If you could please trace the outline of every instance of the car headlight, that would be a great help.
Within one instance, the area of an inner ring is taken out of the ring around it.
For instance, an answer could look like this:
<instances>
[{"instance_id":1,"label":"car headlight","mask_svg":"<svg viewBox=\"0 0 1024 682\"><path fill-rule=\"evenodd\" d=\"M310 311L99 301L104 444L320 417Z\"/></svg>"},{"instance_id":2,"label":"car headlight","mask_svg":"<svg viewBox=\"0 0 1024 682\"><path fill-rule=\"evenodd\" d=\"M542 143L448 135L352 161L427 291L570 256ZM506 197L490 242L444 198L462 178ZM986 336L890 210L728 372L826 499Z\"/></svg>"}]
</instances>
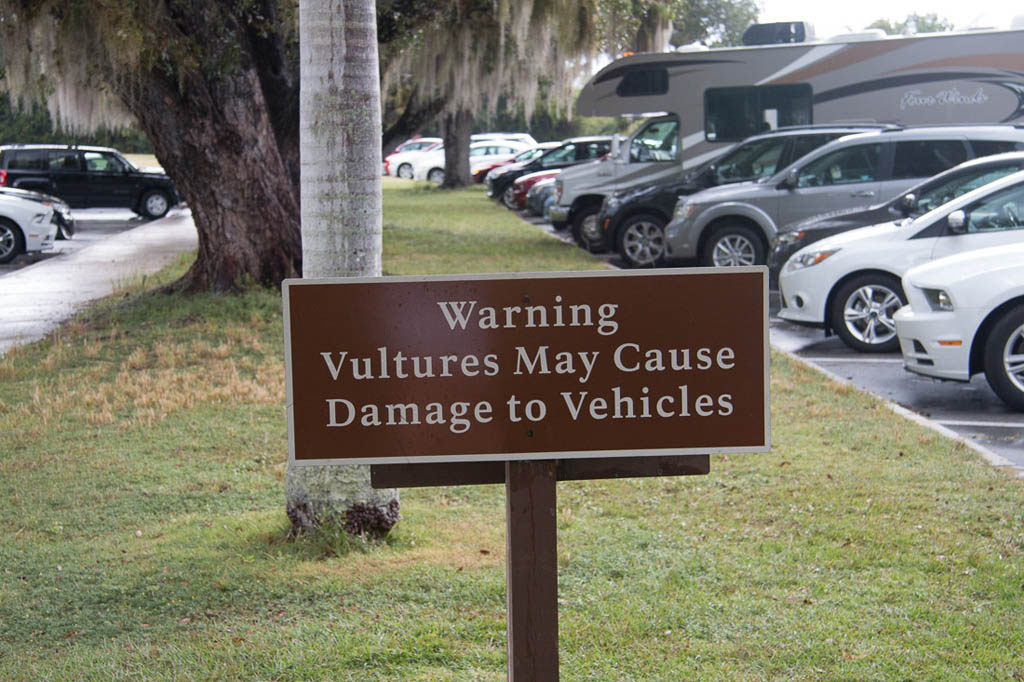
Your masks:
<instances>
[{"instance_id":1,"label":"car headlight","mask_svg":"<svg viewBox=\"0 0 1024 682\"><path fill-rule=\"evenodd\" d=\"M785 267L786 271L795 271L816 265L824 261L839 252L839 248L833 249L814 250L803 252L799 252L792 257L787 262Z\"/></svg>"},{"instance_id":2,"label":"car headlight","mask_svg":"<svg viewBox=\"0 0 1024 682\"><path fill-rule=\"evenodd\" d=\"M689 216L693 214L697 207L697 203L692 203L688 201L677 202L674 212L674 219L681 220L688 218Z\"/></svg>"},{"instance_id":3,"label":"car headlight","mask_svg":"<svg viewBox=\"0 0 1024 682\"><path fill-rule=\"evenodd\" d=\"M954 310L954 306L951 298L946 291L939 289L935 289L923 288L922 291L931 309L938 312L944 311L948 312Z\"/></svg>"},{"instance_id":4,"label":"car headlight","mask_svg":"<svg viewBox=\"0 0 1024 682\"><path fill-rule=\"evenodd\" d=\"M619 196L615 194L611 194L606 196L603 202L602 212L608 212L616 210L621 203L621 200Z\"/></svg>"},{"instance_id":5,"label":"car headlight","mask_svg":"<svg viewBox=\"0 0 1024 682\"><path fill-rule=\"evenodd\" d=\"M777 244L780 246L788 246L802 241L806 234L805 230L801 230L797 231L788 231L780 233L777 237Z\"/></svg>"}]
</instances>

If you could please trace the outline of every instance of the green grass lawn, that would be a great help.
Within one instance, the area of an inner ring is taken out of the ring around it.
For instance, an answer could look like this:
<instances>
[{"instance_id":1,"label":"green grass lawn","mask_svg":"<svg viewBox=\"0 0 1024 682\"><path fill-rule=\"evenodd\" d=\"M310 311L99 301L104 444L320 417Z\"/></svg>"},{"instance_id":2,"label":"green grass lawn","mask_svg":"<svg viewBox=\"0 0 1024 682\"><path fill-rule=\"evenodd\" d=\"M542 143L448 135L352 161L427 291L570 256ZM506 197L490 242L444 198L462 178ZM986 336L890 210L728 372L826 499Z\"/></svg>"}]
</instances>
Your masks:
<instances>
[{"instance_id":1,"label":"green grass lawn","mask_svg":"<svg viewBox=\"0 0 1024 682\"><path fill-rule=\"evenodd\" d=\"M505 679L504 507L502 486L435 488L402 491L402 520L386 542L354 542L330 533L290 542L283 493L286 447L280 294L257 288L230 297L151 294L140 284L112 296L47 340L10 352L0 367L0 680L231 680L472 681ZM772 453L713 457L710 476L558 484L561 679L612 682L666 680L1024 680L1024 491L1020 480L993 468L963 447L901 418L875 400L776 354L772 359ZM603 268L583 253L543 234L485 198L480 188L450 193L397 181L385 183L385 272L392 274ZM170 281L188 266L185 258L144 286Z\"/></svg>"}]
</instances>

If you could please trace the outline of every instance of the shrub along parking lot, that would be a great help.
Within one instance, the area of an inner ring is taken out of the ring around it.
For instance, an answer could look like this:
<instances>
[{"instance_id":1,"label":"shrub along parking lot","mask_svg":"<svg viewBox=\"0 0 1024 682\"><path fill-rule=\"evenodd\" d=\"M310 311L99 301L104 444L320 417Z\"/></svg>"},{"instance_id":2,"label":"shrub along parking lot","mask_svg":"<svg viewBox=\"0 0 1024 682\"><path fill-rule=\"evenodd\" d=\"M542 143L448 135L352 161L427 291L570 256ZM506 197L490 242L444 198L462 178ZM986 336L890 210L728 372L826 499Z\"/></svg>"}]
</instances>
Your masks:
<instances>
[{"instance_id":1,"label":"shrub along parking lot","mask_svg":"<svg viewBox=\"0 0 1024 682\"><path fill-rule=\"evenodd\" d=\"M157 277L133 282L43 342L17 349L0 361L0 680L505 680L504 510L502 486L435 488L403 491L401 523L385 542L362 542L331 532L289 541L283 494L286 448L279 292L253 288L240 295L179 297L151 292L187 268L185 259ZM1024 678L1024 494L1020 480L985 464L962 446L906 421L875 400L776 354L772 359L772 453L713 457L708 477L560 483L558 506L561 670L564 680L963 680ZM398 181L385 184L385 271L390 274L603 268L583 253L526 225L475 189L448 193Z\"/></svg>"}]
</instances>

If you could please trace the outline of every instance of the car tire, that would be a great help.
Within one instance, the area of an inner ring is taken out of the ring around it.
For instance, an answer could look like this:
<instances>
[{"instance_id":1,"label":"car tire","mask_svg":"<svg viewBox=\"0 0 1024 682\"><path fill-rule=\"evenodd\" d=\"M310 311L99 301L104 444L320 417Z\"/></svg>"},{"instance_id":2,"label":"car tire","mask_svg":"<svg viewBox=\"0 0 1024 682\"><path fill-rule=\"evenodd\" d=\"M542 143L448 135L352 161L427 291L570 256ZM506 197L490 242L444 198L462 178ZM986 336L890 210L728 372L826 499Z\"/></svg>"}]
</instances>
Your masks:
<instances>
[{"instance_id":1,"label":"car tire","mask_svg":"<svg viewBox=\"0 0 1024 682\"><path fill-rule=\"evenodd\" d=\"M836 290L831 303L831 327L843 342L852 349L862 352L893 352L899 350L899 341L892 317L898 309L906 304L907 300L899 280L894 276L883 273L865 273L846 281Z\"/></svg>"},{"instance_id":2,"label":"car tire","mask_svg":"<svg viewBox=\"0 0 1024 682\"><path fill-rule=\"evenodd\" d=\"M397 176L402 179L413 179L413 170L411 164L407 163L402 163L398 168L396 172Z\"/></svg>"},{"instance_id":3,"label":"car tire","mask_svg":"<svg viewBox=\"0 0 1024 682\"><path fill-rule=\"evenodd\" d=\"M600 253L605 251L606 247L600 233L598 224L599 206L582 209L574 218L572 233L577 244L582 248L593 253Z\"/></svg>"},{"instance_id":4,"label":"car tire","mask_svg":"<svg viewBox=\"0 0 1024 682\"><path fill-rule=\"evenodd\" d=\"M504 205L509 209L515 211L519 210L519 206L515 196L514 188L510 185L504 191L501 198Z\"/></svg>"},{"instance_id":5,"label":"car tire","mask_svg":"<svg viewBox=\"0 0 1024 682\"><path fill-rule=\"evenodd\" d=\"M1016 411L1024 411L1024 306L1020 305L1006 312L992 329L987 338L984 349L985 375L987 381L992 389L1003 402Z\"/></svg>"},{"instance_id":6,"label":"car tire","mask_svg":"<svg viewBox=\"0 0 1024 682\"><path fill-rule=\"evenodd\" d=\"M171 206L169 197L166 192L159 190L151 190L142 195L140 202L140 211L142 215L148 218L153 219L161 218L167 213Z\"/></svg>"},{"instance_id":7,"label":"car tire","mask_svg":"<svg viewBox=\"0 0 1024 682\"><path fill-rule=\"evenodd\" d=\"M704 245L701 255L702 264L709 267L726 267L750 265L761 265L766 263L766 247L759 231L755 228L746 225L735 224L719 226L712 232Z\"/></svg>"},{"instance_id":8,"label":"car tire","mask_svg":"<svg viewBox=\"0 0 1024 682\"><path fill-rule=\"evenodd\" d=\"M440 168L434 168L427 172L426 179L430 182L436 184L440 184L444 182L445 178L445 171Z\"/></svg>"},{"instance_id":9,"label":"car tire","mask_svg":"<svg viewBox=\"0 0 1024 682\"><path fill-rule=\"evenodd\" d=\"M24 238L19 227L10 220L0 218L0 264L7 263L24 251Z\"/></svg>"},{"instance_id":10,"label":"car tire","mask_svg":"<svg viewBox=\"0 0 1024 682\"><path fill-rule=\"evenodd\" d=\"M618 252L629 267L639 268L644 267L656 267L662 264L664 260L666 247L664 232L664 222L655 216L647 214L641 214L629 218L621 227L617 236L617 244Z\"/></svg>"}]
</instances>

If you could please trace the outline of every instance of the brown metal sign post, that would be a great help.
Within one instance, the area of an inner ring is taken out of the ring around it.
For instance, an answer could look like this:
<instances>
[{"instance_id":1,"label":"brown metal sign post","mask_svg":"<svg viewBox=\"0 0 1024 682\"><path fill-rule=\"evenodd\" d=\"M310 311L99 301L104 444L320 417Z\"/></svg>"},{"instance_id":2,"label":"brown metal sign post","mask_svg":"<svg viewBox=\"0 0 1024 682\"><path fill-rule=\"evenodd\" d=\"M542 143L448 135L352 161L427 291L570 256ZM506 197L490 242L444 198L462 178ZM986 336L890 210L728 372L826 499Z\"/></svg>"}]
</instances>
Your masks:
<instances>
[{"instance_id":1,"label":"brown metal sign post","mask_svg":"<svg viewBox=\"0 0 1024 682\"><path fill-rule=\"evenodd\" d=\"M562 480L708 473L708 452L767 452L769 445L767 313L767 269L762 267L619 272L285 281L284 296L289 459L294 465L336 463L370 464L374 487L506 483L509 679L517 682L558 680L555 482Z\"/></svg>"}]
</instances>

